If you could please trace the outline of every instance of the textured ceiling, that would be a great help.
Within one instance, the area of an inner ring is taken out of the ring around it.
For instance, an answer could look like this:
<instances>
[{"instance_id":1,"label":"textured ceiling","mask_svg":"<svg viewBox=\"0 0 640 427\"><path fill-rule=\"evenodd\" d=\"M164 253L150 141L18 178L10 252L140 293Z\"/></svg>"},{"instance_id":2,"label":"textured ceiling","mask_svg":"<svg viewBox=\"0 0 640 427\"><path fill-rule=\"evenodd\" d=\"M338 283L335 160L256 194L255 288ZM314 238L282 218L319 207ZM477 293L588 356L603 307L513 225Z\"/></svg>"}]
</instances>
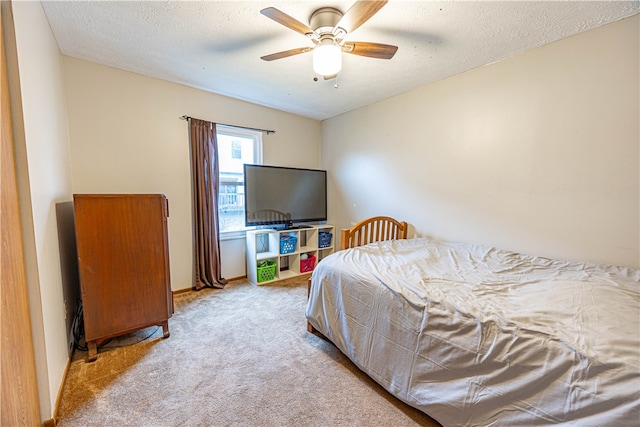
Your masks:
<instances>
[{"instance_id":1,"label":"textured ceiling","mask_svg":"<svg viewBox=\"0 0 640 427\"><path fill-rule=\"evenodd\" d=\"M260 10L271 5L306 24L313 11L329 5L345 12L354 1L226 1L43 1L42 4L62 54L244 100L320 120L334 116L444 78L506 58L532 48L636 14L640 11L640 1L601 1L418 1L392 0L367 22L346 38L351 41L364 41L395 45L400 48L390 61L343 54L343 69L336 80L314 80L310 53L269 62L260 60L261 56L298 47L313 46L307 38L261 15Z\"/></svg>"}]
</instances>

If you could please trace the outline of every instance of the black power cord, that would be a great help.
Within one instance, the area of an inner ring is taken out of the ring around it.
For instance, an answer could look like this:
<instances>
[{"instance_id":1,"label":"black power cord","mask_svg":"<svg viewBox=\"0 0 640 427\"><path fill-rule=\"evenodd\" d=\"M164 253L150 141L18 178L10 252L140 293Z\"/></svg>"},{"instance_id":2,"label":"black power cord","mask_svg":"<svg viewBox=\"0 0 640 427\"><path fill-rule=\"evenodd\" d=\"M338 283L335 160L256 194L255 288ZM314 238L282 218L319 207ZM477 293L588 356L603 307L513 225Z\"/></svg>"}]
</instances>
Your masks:
<instances>
[{"instance_id":1,"label":"black power cord","mask_svg":"<svg viewBox=\"0 0 640 427\"><path fill-rule=\"evenodd\" d=\"M72 323L72 330L74 342L74 348L81 351L88 351L88 347L86 345L86 341L83 346L82 342L84 342L84 326L83 313L82 300L78 298L76 301L77 307L76 314Z\"/></svg>"}]
</instances>

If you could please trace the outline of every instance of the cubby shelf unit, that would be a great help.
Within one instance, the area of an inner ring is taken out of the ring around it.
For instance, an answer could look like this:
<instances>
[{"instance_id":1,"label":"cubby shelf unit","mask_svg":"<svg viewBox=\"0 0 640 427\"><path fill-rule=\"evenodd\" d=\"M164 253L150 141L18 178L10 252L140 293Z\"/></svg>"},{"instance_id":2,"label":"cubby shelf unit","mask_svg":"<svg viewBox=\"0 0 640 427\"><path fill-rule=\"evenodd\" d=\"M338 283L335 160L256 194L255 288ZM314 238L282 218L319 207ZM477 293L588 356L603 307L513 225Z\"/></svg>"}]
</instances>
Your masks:
<instances>
[{"instance_id":1,"label":"cubby shelf unit","mask_svg":"<svg viewBox=\"0 0 640 427\"><path fill-rule=\"evenodd\" d=\"M335 236L334 227L330 225L314 225L296 229L259 229L247 231L246 236L246 259L247 277L250 282L257 285L262 285L306 274L310 274L312 270L304 271L300 268L306 263L301 257L304 253L308 258L315 257L314 269L323 258L334 252ZM265 261L275 262L275 271L272 278L259 277L258 268ZM282 251L281 240L288 236L295 237L295 249ZM328 232L332 237L327 247L327 236Z\"/></svg>"}]
</instances>

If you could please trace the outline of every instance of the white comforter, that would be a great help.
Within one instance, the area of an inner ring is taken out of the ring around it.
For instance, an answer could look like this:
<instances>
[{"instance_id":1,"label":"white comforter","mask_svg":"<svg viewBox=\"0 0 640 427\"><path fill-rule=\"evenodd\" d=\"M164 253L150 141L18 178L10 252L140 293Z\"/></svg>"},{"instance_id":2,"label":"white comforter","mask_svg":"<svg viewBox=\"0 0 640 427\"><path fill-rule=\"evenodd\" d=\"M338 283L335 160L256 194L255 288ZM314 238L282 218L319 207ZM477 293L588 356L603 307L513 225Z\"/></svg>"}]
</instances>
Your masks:
<instances>
[{"instance_id":1,"label":"white comforter","mask_svg":"<svg viewBox=\"0 0 640 427\"><path fill-rule=\"evenodd\" d=\"M420 238L377 243L334 253L320 262L313 273L307 316L312 325L328 338L359 367L398 398L423 411L446 426L515 426L564 424L580 426L638 426L640 422L640 271L626 268L559 261L513 253L479 245L443 242Z\"/></svg>"}]
</instances>

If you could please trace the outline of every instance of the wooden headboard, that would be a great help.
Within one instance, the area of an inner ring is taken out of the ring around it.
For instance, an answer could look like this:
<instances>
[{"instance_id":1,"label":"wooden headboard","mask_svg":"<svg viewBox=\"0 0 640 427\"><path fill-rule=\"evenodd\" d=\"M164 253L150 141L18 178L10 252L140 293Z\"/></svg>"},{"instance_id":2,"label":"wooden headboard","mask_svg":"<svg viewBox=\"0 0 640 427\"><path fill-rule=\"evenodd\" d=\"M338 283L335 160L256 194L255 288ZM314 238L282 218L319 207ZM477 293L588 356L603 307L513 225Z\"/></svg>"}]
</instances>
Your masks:
<instances>
[{"instance_id":1,"label":"wooden headboard","mask_svg":"<svg viewBox=\"0 0 640 427\"><path fill-rule=\"evenodd\" d=\"M341 250L355 247L378 241L407 238L408 226L406 222L400 222L390 217L382 216L378 216L363 220L358 223L349 229L341 229Z\"/></svg>"}]
</instances>

